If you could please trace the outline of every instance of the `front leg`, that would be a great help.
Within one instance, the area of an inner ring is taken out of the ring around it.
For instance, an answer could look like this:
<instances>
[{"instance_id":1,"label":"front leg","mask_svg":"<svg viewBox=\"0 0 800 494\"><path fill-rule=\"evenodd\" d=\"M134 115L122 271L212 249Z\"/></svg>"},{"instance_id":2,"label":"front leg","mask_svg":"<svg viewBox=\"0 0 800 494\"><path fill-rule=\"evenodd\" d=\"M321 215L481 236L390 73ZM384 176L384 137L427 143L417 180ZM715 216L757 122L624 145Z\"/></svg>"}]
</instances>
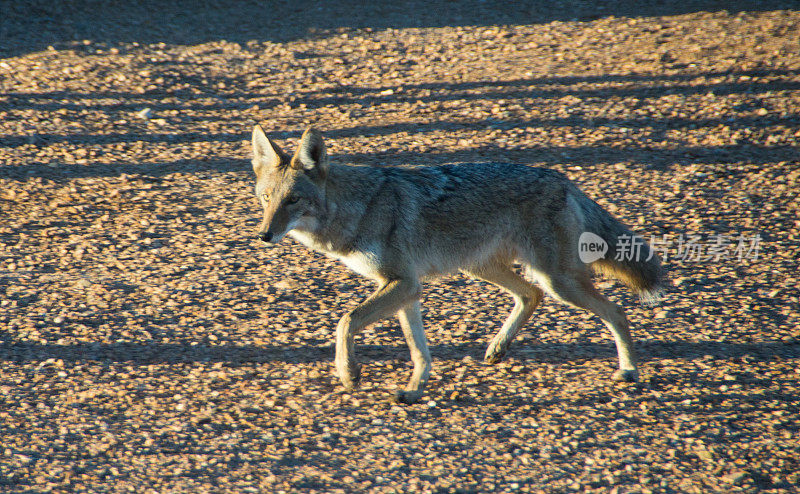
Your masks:
<instances>
[{"instance_id":1,"label":"front leg","mask_svg":"<svg viewBox=\"0 0 800 494\"><path fill-rule=\"evenodd\" d=\"M355 332L388 316L420 297L421 289L418 281L411 279L395 279L385 283L363 303L342 318L337 325L336 336L336 345L335 366L342 384L348 391L357 388L360 377L360 367L355 359L354 348L354 338Z\"/></svg>"},{"instance_id":2,"label":"front leg","mask_svg":"<svg viewBox=\"0 0 800 494\"><path fill-rule=\"evenodd\" d=\"M411 404L417 401L422 395L431 372L431 358L422 322L420 303L418 300L398 311L398 315L403 332L411 353L411 357L414 364L414 369L410 380L404 391L397 392L394 399L401 403Z\"/></svg>"}]
</instances>

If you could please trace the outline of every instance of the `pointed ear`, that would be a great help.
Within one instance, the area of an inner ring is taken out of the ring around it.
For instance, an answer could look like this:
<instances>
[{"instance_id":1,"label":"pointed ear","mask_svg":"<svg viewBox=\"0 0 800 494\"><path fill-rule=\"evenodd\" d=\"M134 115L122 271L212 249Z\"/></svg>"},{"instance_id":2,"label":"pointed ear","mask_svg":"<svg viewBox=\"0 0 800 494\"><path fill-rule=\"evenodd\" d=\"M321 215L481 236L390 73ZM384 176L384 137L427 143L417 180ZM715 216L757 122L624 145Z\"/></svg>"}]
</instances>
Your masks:
<instances>
[{"instance_id":1,"label":"pointed ear","mask_svg":"<svg viewBox=\"0 0 800 494\"><path fill-rule=\"evenodd\" d=\"M320 177L324 178L328 172L327 154L325 146L320 132L313 128L308 128L302 136L297 150L291 161L292 167L309 171L315 171Z\"/></svg>"},{"instance_id":2,"label":"pointed ear","mask_svg":"<svg viewBox=\"0 0 800 494\"><path fill-rule=\"evenodd\" d=\"M286 156L278 146L267 137L260 125L255 125L252 136L252 144L254 156L253 163L254 170L257 171L263 167L277 167Z\"/></svg>"}]
</instances>

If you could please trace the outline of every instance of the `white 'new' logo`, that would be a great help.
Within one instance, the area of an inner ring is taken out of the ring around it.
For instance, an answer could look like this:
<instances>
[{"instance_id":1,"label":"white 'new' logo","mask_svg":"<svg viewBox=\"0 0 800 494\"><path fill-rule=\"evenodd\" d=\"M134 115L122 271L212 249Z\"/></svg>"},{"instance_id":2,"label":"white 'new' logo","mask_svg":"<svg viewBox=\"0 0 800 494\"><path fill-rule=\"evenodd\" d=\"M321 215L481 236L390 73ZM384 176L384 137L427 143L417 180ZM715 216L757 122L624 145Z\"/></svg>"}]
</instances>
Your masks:
<instances>
[{"instance_id":1,"label":"white 'new' logo","mask_svg":"<svg viewBox=\"0 0 800 494\"><path fill-rule=\"evenodd\" d=\"M587 264L594 262L604 257L608 249L608 243L599 236L591 232L583 232L579 238L579 257L581 261Z\"/></svg>"}]
</instances>

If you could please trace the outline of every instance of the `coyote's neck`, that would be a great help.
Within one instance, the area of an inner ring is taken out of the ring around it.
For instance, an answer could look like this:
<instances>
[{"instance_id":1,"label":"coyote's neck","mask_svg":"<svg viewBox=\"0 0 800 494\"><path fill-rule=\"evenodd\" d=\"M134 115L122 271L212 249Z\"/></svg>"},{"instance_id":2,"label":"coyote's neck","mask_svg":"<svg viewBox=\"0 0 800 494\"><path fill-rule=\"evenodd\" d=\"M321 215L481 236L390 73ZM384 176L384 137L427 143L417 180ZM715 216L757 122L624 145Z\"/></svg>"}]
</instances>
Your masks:
<instances>
[{"instance_id":1,"label":"coyote's neck","mask_svg":"<svg viewBox=\"0 0 800 494\"><path fill-rule=\"evenodd\" d=\"M293 237L308 247L335 256L345 255L357 249L356 240L358 228L368 211L371 197L379 193L385 179L379 169L363 166L336 165L331 164L323 190L324 196L325 211L317 217L313 228L296 228L292 233Z\"/></svg>"}]
</instances>

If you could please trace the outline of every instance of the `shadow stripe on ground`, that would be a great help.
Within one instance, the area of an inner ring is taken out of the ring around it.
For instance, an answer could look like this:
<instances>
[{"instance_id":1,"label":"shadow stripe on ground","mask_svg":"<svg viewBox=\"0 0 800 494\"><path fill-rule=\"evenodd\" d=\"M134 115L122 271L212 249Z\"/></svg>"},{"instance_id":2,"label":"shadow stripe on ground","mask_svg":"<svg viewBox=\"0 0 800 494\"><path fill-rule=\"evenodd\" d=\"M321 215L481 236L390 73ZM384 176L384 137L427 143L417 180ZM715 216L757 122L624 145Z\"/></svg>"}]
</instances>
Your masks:
<instances>
[{"instance_id":1,"label":"shadow stripe on ground","mask_svg":"<svg viewBox=\"0 0 800 494\"><path fill-rule=\"evenodd\" d=\"M156 363L227 362L234 364L269 362L304 363L333 360L333 345L294 347L241 345L220 345L216 346L155 343L114 343L48 344L6 341L0 348L0 360L18 362L58 359L70 362L81 361L106 361L131 363L141 365ZM782 359L800 359L800 344L770 343L739 344L741 343L640 341L636 345L642 361L665 359L694 359L709 356L722 359L747 357L762 361L778 357ZM612 342L600 344L593 343L516 345L509 352L509 358L541 362L565 362L590 359L606 360L616 355ZM469 356L482 361L485 344L481 343L436 344L430 347L434 360L457 361ZM362 361L408 360L406 345L358 345L356 350Z\"/></svg>"}]
</instances>

